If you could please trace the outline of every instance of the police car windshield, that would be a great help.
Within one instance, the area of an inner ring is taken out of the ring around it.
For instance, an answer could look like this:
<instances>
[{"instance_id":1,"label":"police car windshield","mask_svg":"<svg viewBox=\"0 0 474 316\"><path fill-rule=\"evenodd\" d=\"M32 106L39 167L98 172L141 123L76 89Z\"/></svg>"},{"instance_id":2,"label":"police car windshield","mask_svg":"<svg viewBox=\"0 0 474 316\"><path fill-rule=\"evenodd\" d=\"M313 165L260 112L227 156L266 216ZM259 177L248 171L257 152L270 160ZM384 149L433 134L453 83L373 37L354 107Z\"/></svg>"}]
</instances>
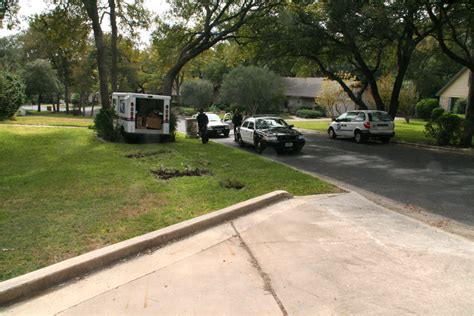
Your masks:
<instances>
[{"instance_id":1,"label":"police car windshield","mask_svg":"<svg viewBox=\"0 0 474 316\"><path fill-rule=\"evenodd\" d=\"M208 117L209 121L220 121L220 119L218 115L214 114L210 113L212 114L206 114Z\"/></svg>"},{"instance_id":2,"label":"police car windshield","mask_svg":"<svg viewBox=\"0 0 474 316\"><path fill-rule=\"evenodd\" d=\"M257 119L256 124L256 128L259 129L265 129L281 127L288 127L288 125L284 120L277 118L266 118L264 119Z\"/></svg>"}]
</instances>

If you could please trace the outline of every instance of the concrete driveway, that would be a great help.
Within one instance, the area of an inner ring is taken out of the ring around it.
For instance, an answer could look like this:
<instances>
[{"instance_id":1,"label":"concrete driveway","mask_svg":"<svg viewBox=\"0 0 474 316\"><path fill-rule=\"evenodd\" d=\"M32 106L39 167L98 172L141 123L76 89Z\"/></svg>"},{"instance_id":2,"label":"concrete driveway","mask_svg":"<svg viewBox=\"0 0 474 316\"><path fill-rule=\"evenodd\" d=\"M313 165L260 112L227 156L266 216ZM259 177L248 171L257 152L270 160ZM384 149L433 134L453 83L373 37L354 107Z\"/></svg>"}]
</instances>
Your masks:
<instances>
[{"instance_id":1,"label":"concrete driveway","mask_svg":"<svg viewBox=\"0 0 474 316\"><path fill-rule=\"evenodd\" d=\"M397 144L383 144L376 142L372 142L364 144L356 144L353 140L343 139L330 140L325 135L305 134L307 143L299 155L278 155L271 148L264 151L263 156L289 165L305 171L329 177L347 185L352 189L360 189L380 195L412 208L421 208L425 210L474 227L474 157L460 154L436 152L430 150L405 146ZM218 138L213 140L223 144L234 147L238 147L231 134L231 138ZM246 148L250 152L256 153L253 148Z\"/></svg>"},{"instance_id":2,"label":"concrete driveway","mask_svg":"<svg viewBox=\"0 0 474 316\"><path fill-rule=\"evenodd\" d=\"M361 314L407 314L472 315L474 311L474 243L444 232L378 206L355 193L295 198L272 205L264 209L213 228L155 251L116 265L61 287L34 299L0 310L0 314L11 315L191 315L280 315Z\"/></svg>"}]
</instances>

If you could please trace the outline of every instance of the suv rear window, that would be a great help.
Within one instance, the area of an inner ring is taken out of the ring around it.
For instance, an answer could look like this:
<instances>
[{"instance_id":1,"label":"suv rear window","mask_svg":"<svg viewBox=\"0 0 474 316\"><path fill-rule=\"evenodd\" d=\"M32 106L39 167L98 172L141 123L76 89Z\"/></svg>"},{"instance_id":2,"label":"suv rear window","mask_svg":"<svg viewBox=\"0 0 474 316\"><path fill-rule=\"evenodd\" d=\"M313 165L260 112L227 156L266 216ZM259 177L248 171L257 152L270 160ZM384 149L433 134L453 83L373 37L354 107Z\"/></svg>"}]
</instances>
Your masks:
<instances>
[{"instance_id":1,"label":"suv rear window","mask_svg":"<svg viewBox=\"0 0 474 316\"><path fill-rule=\"evenodd\" d=\"M391 117L385 112L371 112L373 113L368 113L369 115L369 120L372 122L388 122L392 121Z\"/></svg>"}]
</instances>

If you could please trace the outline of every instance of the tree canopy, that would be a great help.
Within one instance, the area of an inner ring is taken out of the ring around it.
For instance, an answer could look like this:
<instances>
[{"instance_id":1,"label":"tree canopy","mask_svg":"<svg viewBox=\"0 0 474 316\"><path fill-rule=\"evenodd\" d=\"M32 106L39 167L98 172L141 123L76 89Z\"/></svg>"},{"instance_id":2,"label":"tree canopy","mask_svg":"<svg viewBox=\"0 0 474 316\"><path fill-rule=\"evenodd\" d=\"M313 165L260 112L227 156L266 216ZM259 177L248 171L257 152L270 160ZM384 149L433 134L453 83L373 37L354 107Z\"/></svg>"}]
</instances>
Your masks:
<instances>
[{"instance_id":1,"label":"tree canopy","mask_svg":"<svg viewBox=\"0 0 474 316\"><path fill-rule=\"evenodd\" d=\"M253 66L239 66L224 76L220 94L220 100L225 103L236 106L246 111L250 114L269 112L277 110L283 102L283 85L280 77L271 71Z\"/></svg>"},{"instance_id":2,"label":"tree canopy","mask_svg":"<svg viewBox=\"0 0 474 316\"><path fill-rule=\"evenodd\" d=\"M47 60L42 59L38 59L34 61L27 64L23 72L23 77L26 84L26 92L27 96L32 97L37 96L38 106L38 111L42 110L41 109L41 105L42 99L45 95L49 95L54 94L58 91L59 85L59 81L56 73L51 65Z\"/></svg>"},{"instance_id":3,"label":"tree canopy","mask_svg":"<svg viewBox=\"0 0 474 316\"><path fill-rule=\"evenodd\" d=\"M25 98L25 86L21 78L14 74L9 72L5 72L1 71L0 74L0 120L3 120L12 117L23 103Z\"/></svg>"},{"instance_id":4,"label":"tree canopy","mask_svg":"<svg viewBox=\"0 0 474 316\"><path fill-rule=\"evenodd\" d=\"M212 103L213 99L213 87L212 83L206 80L200 79L196 79L187 81L183 84L182 91L182 102L184 105L193 106L198 109L207 108Z\"/></svg>"},{"instance_id":5,"label":"tree canopy","mask_svg":"<svg viewBox=\"0 0 474 316\"><path fill-rule=\"evenodd\" d=\"M169 94L176 93L178 105L182 85L188 80L205 79L212 83L214 96L218 95L227 76L234 70L251 66L273 71L277 76L301 76L324 77L338 84L337 94L343 93L360 109L371 107L389 111L392 117L407 113L407 100L424 97L432 97L461 66L474 69L472 39L474 20L472 1L459 0L443 1L396 0L392 1L324 0L319 1L243 0L222 1L168 0L169 10L150 23L151 17L142 0L60 0L51 2L48 11L32 18L26 31L21 36L0 39L0 69L20 73L26 64L39 58L48 60L56 71L63 89L60 93L67 103L71 92L81 95L94 94L99 90L102 106L109 107L110 92L118 90ZM466 123L461 144L467 144L474 131L474 109L471 92L466 105ZM139 30L153 26L152 41L148 46L136 41ZM17 7L11 6L8 21L14 22ZM358 85L350 85L342 74L348 74ZM256 70L251 75L261 76Z\"/></svg>"}]
</instances>

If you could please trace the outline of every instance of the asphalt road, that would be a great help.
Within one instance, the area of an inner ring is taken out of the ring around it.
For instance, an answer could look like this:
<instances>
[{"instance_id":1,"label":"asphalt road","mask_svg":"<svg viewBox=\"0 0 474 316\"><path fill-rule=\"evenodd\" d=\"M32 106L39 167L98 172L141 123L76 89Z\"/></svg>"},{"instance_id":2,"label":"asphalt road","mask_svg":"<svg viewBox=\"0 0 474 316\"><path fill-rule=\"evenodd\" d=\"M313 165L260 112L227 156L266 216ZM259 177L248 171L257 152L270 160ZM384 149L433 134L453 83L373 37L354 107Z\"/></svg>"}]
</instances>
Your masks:
<instances>
[{"instance_id":1,"label":"asphalt road","mask_svg":"<svg viewBox=\"0 0 474 316\"><path fill-rule=\"evenodd\" d=\"M380 195L406 205L420 207L430 212L456 220L474 227L474 157L464 155L438 152L395 144L383 144L376 142L358 144L348 139L341 139L331 140L324 135L306 134L306 144L300 154L293 154L277 155L273 149L267 148L262 155L268 158L290 165L299 169L323 175L358 188ZM234 147L239 147L231 138L219 138L213 140ZM253 148L245 148L251 152L255 152Z\"/></svg>"}]
</instances>

